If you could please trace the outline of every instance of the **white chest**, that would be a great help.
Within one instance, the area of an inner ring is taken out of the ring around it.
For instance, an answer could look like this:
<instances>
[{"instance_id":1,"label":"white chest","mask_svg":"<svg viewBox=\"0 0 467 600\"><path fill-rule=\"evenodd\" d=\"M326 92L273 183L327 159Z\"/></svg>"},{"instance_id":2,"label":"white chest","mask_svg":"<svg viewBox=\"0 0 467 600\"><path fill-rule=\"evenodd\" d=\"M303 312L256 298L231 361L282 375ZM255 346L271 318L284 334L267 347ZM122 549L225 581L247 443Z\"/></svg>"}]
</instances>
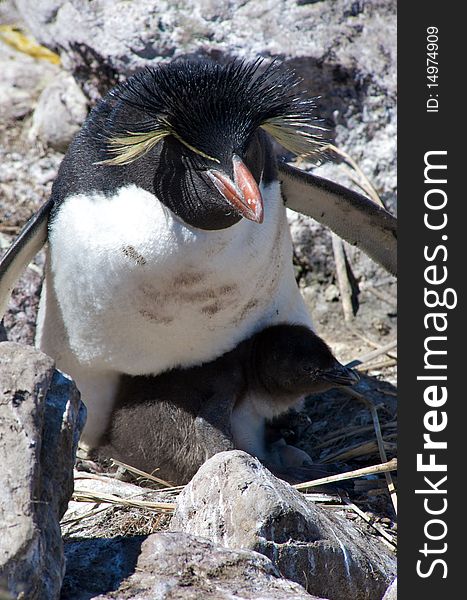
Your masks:
<instances>
[{"instance_id":1,"label":"white chest","mask_svg":"<svg viewBox=\"0 0 467 600\"><path fill-rule=\"evenodd\" d=\"M292 246L279 186L275 184L262 190L265 207L265 221L260 225L243 219L231 228L220 231L204 231L188 226L179 220L151 194L134 186L123 187L115 197L77 195L67 199L53 222L50 235L51 273L71 349L80 362L131 374L156 373L177 365L188 365L210 360L231 349L241 340L268 323L287 322L310 323L294 279L292 261Z\"/></svg>"}]
</instances>

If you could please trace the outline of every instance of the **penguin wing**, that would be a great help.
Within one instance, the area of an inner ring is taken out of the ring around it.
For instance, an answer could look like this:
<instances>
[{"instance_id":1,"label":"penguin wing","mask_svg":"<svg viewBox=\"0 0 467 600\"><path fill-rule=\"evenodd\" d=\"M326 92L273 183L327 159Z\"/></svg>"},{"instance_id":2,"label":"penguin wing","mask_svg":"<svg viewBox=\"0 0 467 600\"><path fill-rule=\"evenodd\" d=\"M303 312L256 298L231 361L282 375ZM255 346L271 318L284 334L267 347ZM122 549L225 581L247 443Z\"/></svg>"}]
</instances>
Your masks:
<instances>
[{"instance_id":1,"label":"penguin wing","mask_svg":"<svg viewBox=\"0 0 467 600\"><path fill-rule=\"evenodd\" d=\"M393 275L397 275L397 219L387 211L362 195L333 182L300 170L285 163L278 163L279 175L282 182L282 192L286 207L313 218L318 222L328 227L341 238L359 248Z\"/></svg>"},{"instance_id":2,"label":"penguin wing","mask_svg":"<svg viewBox=\"0 0 467 600\"><path fill-rule=\"evenodd\" d=\"M49 199L28 221L16 239L4 255L0 260L0 320L5 312L12 291L18 278L47 240L48 224L49 217L53 204L52 199Z\"/></svg>"}]
</instances>

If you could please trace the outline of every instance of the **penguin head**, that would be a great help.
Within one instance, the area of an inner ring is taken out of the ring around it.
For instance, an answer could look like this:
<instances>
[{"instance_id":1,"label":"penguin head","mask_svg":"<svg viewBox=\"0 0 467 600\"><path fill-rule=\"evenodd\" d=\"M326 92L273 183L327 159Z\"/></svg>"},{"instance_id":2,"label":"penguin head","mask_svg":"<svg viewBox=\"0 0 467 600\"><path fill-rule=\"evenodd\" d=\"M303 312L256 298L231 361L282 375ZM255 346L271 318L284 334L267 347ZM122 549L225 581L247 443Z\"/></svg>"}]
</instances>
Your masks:
<instances>
[{"instance_id":1,"label":"penguin head","mask_svg":"<svg viewBox=\"0 0 467 600\"><path fill-rule=\"evenodd\" d=\"M267 328L258 335L255 344L255 356L256 376L264 387L272 393L282 393L311 394L325 391L334 387L354 385L359 379L356 373L338 362L325 342L311 330L303 326L295 325L278 325Z\"/></svg>"},{"instance_id":2,"label":"penguin head","mask_svg":"<svg viewBox=\"0 0 467 600\"><path fill-rule=\"evenodd\" d=\"M103 166L131 167L136 180L140 179L138 171L143 170L152 177L154 191L160 201L188 224L205 229L224 229L244 218L260 224L266 207L260 189L267 171L275 170L274 156L266 132L289 150L297 154L318 155L325 143L323 136L324 129L318 125L313 99L307 98L296 89L300 81L293 73L284 69L275 61L266 67L261 59L251 63L235 61L225 65L204 61L181 60L146 69L136 74L110 92L106 102L112 107L105 121Z\"/></svg>"}]
</instances>

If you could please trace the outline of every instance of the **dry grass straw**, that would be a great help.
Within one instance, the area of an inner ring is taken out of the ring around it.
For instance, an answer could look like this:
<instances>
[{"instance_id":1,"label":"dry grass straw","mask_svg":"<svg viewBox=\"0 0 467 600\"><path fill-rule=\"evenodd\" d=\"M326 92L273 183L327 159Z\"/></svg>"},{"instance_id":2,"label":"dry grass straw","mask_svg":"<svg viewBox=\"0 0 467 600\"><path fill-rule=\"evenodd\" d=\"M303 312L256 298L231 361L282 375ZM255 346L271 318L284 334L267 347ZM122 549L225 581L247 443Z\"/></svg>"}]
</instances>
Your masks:
<instances>
[{"instance_id":1,"label":"dry grass straw","mask_svg":"<svg viewBox=\"0 0 467 600\"><path fill-rule=\"evenodd\" d=\"M382 462L386 463L388 461L385 446L383 439L377 410L375 405L363 395L349 387L347 388L343 388L343 391L354 398L363 403L370 412L372 418L379 451ZM394 484L391 476L389 472L385 472L385 476L388 488L396 515L397 515L397 496Z\"/></svg>"},{"instance_id":2,"label":"dry grass straw","mask_svg":"<svg viewBox=\"0 0 467 600\"><path fill-rule=\"evenodd\" d=\"M121 507L111 507L107 513L108 517L105 528L107 535L131 536L136 535L148 535L166 529L170 522L172 513L168 512L157 512L145 509L141 509Z\"/></svg>"},{"instance_id":3,"label":"dry grass straw","mask_svg":"<svg viewBox=\"0 0 467 600\"><path fill-rule=\"evenodd\" d=\"M346 364L347 367L352 368L359 366L374 359L386 354L397 347L397 340L394 340L382 346L377 349L363 355L358 358L353 360Z\"/></svg>"},{"instance_id":4,"label":"dry grass straw","mask_svg":"<svg viewBox=\"0 0 467 600\"><path fill-rule=\"evenodd\" d=\"M372 527L382 536L384 542L393 550L397 549L397 544L395 536L389 534L385 529L375 522L373 518L368 515L352 502L345 498L343 498L344 504L350 508L363 519Z\"/></svg>"},{"instance_id":5,"label":"dry grass straw","mask_svg":"<svg viewBox=\"0 0 467 600\"><path fill-rule=\"evenodd\" d=\"M294 485L293 487L298 490L302 490L314 487L360 477L381 473L386 473L397 469L397 459L393 459L381 464L371 466L321 478L315 480Z\"/></svg>"},{"instance_id":6,"label":"dry grass straw","mask_svg":"<svg viewBox=\"0 0 467 600\"><path fill-rule=\"evenodd\" d=\"M322 462L326 464L334 462L343 462L366 456L374 455L378 453L378 445L376 440L369 440L371 441L360 442L342 449L336 450L333 454L328 454ZM396 444L391 445L385 442L385 445L391 452L396 450Z\"/></svg>"},{"instance_id":7,"label":"dry grass straw","mask_svg":"<svg viewBox=\"0 0 467 600\"><path fill-rule=\"evenodd\" d=\"M392 367L396 365L397 364L397 360L393 358L389 358L389 359L370 365L363 366L359 366L358 369L361 372L367 372Z\"/></svg>"},{"instance_id":8,"label":"dry grass straw","mask_svg":"<svg viewBox=\"0 0 467 600\"><path fill-rule=\"evenodd\" d=\"M45 60L54 64L60 64L61 60L59 55L53 52L47 48L39 44L31 37L23 32L16 26L8 24L0 24L0 39L5 43L17 50L30 56L36 59Z\"/></svg>"},{"instance_id":9,"label":"dry grass straw","mask_svg":"<svg viewBox=\"0 0 467 600\"><path fill-rule=\"evenodd\" d=\"M148 492L141 488L141 492L136 493L128 497L91 490L76 489L73 493L72 500L79 502L88 502L93 504L94 508L87 513L63 521L63 524L68 524L72 522L77 522L109 509L113 506L125 509L142 509L151 511L153 513L172 514L176 506L175 502L166 502L137 499L137 496ZM176 495L185 486L172 486L167 482L152 475L118 461L114 461L115 463L140 477L142 481L147 481L165 486L162 490L157 490L165 494L171 494ZM107 474L97 474L81 472L75 472L75 481L90 479L103 482L104 484L111 480L114 485L118 485L119 480ZM143 518L140 512L137 515L133 515L133 521L137 518Z\"/></svg>"},{"instance_id":10,"label":"dry grass straw","mask_svg":"<svg viewBox=\"0 0 467 600\"><path fill-rule=\"evenodd\" d=\"M116 495L102 492L96 492L88 490L79 490L73 492L72 499L77 502L91 502L95 504L114 504L123 507L143 508L158 511L163 511L174 512L176 503L156 502L144 500L138 500L133 497L127 498L123 498Z\"/></svg>"},{"instance_id":11,"label":"dry grass straw","mask_svg":"<svg viewBox=\"0 0 467 600\"><path fill-rule=\"evenodd\" d=\"M327 436L323 436L322 443L314 446L314 450L325 448L333 445L351 436L364 434L373 431L373 425L361 426L347 427L333 432ZM382 425L382 429L392 429L397 428L397 421L392 421Z\"/></svg>"},{"instance_id":12,"label":"dry grass straw","mask_svg":"<svg viewBox=\"0 0 467 600\"><path fill-rule=\"evenodd\" d=\"M357 163L348 153L332 144L328 144L324 149L326 151L330 151L339 157L349 168L348 175L353 182L377 204L383 208L385 208L383 201L370 181L360 168Z\"/></svg>"},{"instance_id":13,"label":"dry grass straw","mask_svg":"<svg viewBox=\"0 0 467 600\"><path fill-rule=\"evenodd\" d=\"M1 225L0 223L0 232L12 235L17 235L21 229L19 226L15 226L7 225L2 223Z\"/></svg>"},{"instance_id":14,"label":"dry grass straw","mask_svg":"<svg viewBox=\"0 0 467 600\"><path fill-rule=\"evenodd\" d=\"M359 338L367 344L379 351L383 346L379 343L370 338L359 330L357 327L352 326L348 326L350 331ZM397 352L391 350L384 352L388 357L397 359Z\"/></svg>"},{"instance_id":15,"label":"dry grass straw","mask_svg":"<svg viewBox=\"0 0 467 600\"><path fill-rule=\"evenodd\" d=\"M102 506L97 503L93 503L93 508L88 511L77 516L68 518L61 521L61 525L69 525L80 522L88 518L92 518L101 513L106 511L111 507L106 505Z\"/></svg>"},{"instance_id":16,"label":"dry grass straw","mask_svg":"<svg viewBox=\"0 0 467 600\"><path fill-rule=\"evenodd\" d=\"M375 287L370 287L369 285L366 289L366 290L374 295L384 302L388 303L394 309L397 305L397 299L393 296Z\"/></svg>"},{"instance_id":17,"label":"dry grass straw","mask_svg":"<svg viewBox=\"0 0 467 600\"><path fill-rule=\"evenodd\" d=\"M353 294L351 279L350 272L349 274L350 267L346 255L343 240L335 234L331 233L332 243L337 278L345 322L351 322L354 317L354 312L352 300Z\"/></svg>"},{"instance_id":18,"label":"dry grass straw","mask_svg":"<svg viewBox=\"0 0 467 600\"><path fill-rule=\"evenodd\" d=\"M172 488L174 487L173 483L168 482L155 476L153 473L149 474L136 468L132 466L112 458L111 460L113 464L123 468L129 472L145 480L161 485L166 488ZM157 469L154 470L157 471Z\"/></svg>"}]
</instances>

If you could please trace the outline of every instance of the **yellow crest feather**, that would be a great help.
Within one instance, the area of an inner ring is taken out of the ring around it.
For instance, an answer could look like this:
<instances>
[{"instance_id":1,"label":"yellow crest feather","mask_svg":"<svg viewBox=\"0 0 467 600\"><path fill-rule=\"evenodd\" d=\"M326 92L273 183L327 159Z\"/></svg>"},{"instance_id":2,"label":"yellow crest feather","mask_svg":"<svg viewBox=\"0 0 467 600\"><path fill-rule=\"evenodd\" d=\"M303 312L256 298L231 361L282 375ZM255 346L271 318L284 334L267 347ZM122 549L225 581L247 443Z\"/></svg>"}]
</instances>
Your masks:
<instances>
[{"instance_id":1,"label":"yellow crest feather","mask_svg":"<svg viewBox=\"0 0 467 600\"><path fill-rule=\"evenodd\" d=\"M109 146L108 151L116 156L102 161L98 164L119 165L126 165L138 159L149 151L159 142L165 137L172 135L180 142L192 151L199 155L219 163L218 159L212 157L189 144L178 135L165 120L161 120L166 127L147 132L132 132L128 131L126 135L109 138L108 142Z\"/></svg>"},{"instance_id":2,"label":"yellow crest feather","mask_svg":"<svg viewBox=\"0 0 467 600\"><path fill-rule=\"evenodd\" d=\"M298 115L290 115L270 118L260 126L285 148L297 156L312 156L318 154L323 151L328 142L325 138L324 133L327 129L316 124L314 121L305 119Z\"/></svg>"},{"instance_id":3,"label":"yellow crest feather","mask_svg":"<svg viewBox=\"0 0 467 600\"><path fill-rule=\"evenodd\" d=\"M127 132L127 135L113 137L108 140L110 153L115 155L111 158L100 162L99 164L124 165L128 164L139 158L145 154L150 150L160 141L165 137L171 133L168 130L160 129L148 132Z\"/></svg>"}]
</instances>

